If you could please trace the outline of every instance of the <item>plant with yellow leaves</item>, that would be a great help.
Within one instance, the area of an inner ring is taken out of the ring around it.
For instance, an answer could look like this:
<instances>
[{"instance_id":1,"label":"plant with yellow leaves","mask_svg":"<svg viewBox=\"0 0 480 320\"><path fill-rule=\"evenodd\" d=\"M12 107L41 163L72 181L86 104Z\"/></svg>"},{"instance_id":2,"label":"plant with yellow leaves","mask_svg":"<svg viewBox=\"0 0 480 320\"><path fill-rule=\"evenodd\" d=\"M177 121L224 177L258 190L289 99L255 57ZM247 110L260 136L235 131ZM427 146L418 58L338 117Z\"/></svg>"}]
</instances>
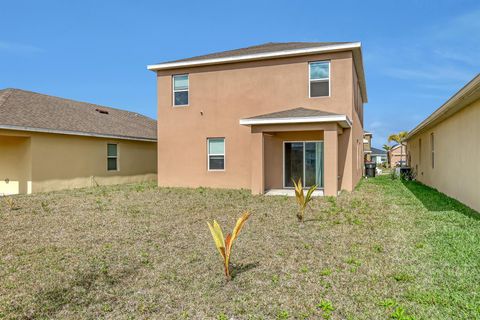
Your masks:
<instances>
[{"instance_id":1,"label":"plant with yellow leaves","mask_svg":"<svg viewBox=\"0 0 480 320\"><path fill-rule=\"evenodd\" d=\"M10 196L5 196L4 199L5 204L6 204L10 211L12 211L16 209L17 207L16 202L14 198Z\"/></svg>"},{"instance_id":2,"label":"plant with yellow leaves","mask_svg":"<svg viewBox=\"0 0 480 320\"><path fill-rule=\"evenodd\" d=\"M208 221L207 223L213 238L216 246L223 260L226 279L231 281L231 277L229 265L233 243L238 236L244 225L251 213L246 212L238 219L232 234L227 234L226 238L224 238L222 229L215 219L212 226Z\"/></svg>"},{"instance_id":3,"label":"plant with yellow leaves","mask_svg":"<svg viewBox=\"0 0 480 320\"><path fill-rule=\"evenodd\" d=\"M292 179L294 186L296 199L299 206L299 209L297 213L297 217L299 221L303 222L304 214L305 211L308 204L312 199L313 192L317 189L318 185L313 185L307 192L305 196L304 192L301 178L300 177L297 183L296 181Z\"/></svg>"}]
</instances>

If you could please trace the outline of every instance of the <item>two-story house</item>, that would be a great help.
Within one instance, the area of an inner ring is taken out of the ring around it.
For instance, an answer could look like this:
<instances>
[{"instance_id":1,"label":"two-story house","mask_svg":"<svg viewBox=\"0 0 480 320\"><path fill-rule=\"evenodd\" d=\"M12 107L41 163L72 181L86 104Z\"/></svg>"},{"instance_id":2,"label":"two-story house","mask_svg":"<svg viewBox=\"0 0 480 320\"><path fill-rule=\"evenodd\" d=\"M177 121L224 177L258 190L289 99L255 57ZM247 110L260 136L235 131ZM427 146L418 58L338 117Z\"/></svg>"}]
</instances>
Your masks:
<instances>
[{"instance_id":1,"label":"two-story house","mask_svg":"<svg viewBox=\"0 0 480 320\"><path fill-rule=\"evenodd\" d=\"M363 104L367 102L367 95L360 43L333 42L295 43L271 43L147 66L149 70L156 72L158 89L158 182L160 186L247 188L257 195L273 189L288 189L293 187L292 179L301 178L305 187L317 184L325 195L337 195L340 189L351 191L362 177L363 155Z\"/></svg>"}]
</instances>

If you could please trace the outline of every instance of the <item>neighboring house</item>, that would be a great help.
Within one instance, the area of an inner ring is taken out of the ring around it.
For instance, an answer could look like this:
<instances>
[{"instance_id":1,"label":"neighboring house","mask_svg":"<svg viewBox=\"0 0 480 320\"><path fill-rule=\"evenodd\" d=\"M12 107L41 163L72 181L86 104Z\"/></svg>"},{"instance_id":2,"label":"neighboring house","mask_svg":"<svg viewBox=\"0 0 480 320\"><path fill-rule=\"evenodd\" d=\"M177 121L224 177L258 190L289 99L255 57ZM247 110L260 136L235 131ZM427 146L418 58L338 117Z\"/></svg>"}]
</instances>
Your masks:
<instances>
[{"instance_id":1,"label":"neighboring house","mask_svg":"<svg viewBox=\"0 0 480 320\"><path fill-rule=\"evenodd\" d=\"M289 189L293 187L292 179L302 178L303 184L307 187L317 184L326 195L336 195L340 189L352 190L362 176L363 164L363 103L367 102L367 97L360 43L272 43L152 65L147 68L156 72L158 93L158 183L162 186L241 188L249 189L256 195L271 189Z\"/></svg>"},{"instance_id":2,"label":"neighboring house","mask_svg":"<svg viewBox=\"0 0 480 320\"><path fill-rule=\"evenodd\" d=\"M401 166L405 166L407 162L406 151L406 146L404 145L399 144L394 146L389 150L390 156L390 165L393 169L393 167Z\"/></svg>"},{"instance_id":3,"label":"neighboring house","mask_svg":"<svg viewBox=\"0 0 480 320\"><path fill-rule=\"evenodd\" d=\"M371 161L375 162L378 165L387 163L387 153L385 150L379 149L372 147L371 157Z\"/></svg>"},{"instance_id":4,"label":"neighboring house","mask_svg":"<svg viewBox=\"0 0 480 320\"><path fill-rule=\"evenodd\" d=\"M142 181L156 177L156 123L153 119L134 113L88 103L80 102L17 89L0 89L0 195L39 192L88 186Z\"/></svg>"},{"instance_id":5,"label":"neighboring house","mask_svg":"<svg viewBox=\"0 0 480 320\"><path fill-rule=\"evenodd\" d=\"M455 198L480 212L480 73L427 118L411 131L406 138L411 167L417 172L416 180L431 186L448 195Z\"/></svg>"},{"instance_id":6,"label":"neighboring house","mask_svg":"<svg viewBox=\"0 0 480 320\"><path fill-rule=\"evenodd\" d=\"M364 132L363 141L364 157L364 161L367 162L371 162L372 160L371 156L372 150L371 144L372 140L372 133L366 131Z\"/></svg>"}]
</instances>

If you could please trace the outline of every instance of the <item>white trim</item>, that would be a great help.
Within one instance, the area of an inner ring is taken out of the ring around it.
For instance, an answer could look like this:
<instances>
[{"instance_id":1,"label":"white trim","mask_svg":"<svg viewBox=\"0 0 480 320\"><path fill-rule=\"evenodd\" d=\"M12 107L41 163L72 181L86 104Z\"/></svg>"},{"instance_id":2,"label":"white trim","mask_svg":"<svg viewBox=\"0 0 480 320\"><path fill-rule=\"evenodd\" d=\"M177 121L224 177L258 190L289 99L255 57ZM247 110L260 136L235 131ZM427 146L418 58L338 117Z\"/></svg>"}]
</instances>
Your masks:
<instances>
[{"instance_id":1,"label":"white trim","mask_svg":"<svg viewBox=\"0 0 480 320\"><path fill-rule=\"evenodd\" d=\"M111 142L107 142L107 172L118 172L120 171L119 160L119 144L117 143ZM108 160L110 159L116 159L116 169L112 170L114 169L110 170L108 167ZM115 145L116 147L116 154L115 156L111 156L108 154L109 146L110 145Z\"/></svg>"},{"instance_id":2,"label":"white trim","mask_svg":"<svg viewBox=\"0 0 480 320\"><path fill-rule=\"evenodd\" d=\"M257 118L245 119L240 119L239 124L248 126L255 125L278 124L287 124L310 123L338 122L343 128L351 128L352 124L351 120L345 115L330 115L328 116L323 116L301 117L297 117L275 118L265 118L261 119Z\"/></svg>"},{"instance_id":3,"label":"white trim","mask_svg":"<svg viewBox=\"0 0 480 320\"><path fill-rule=\"evenodd\" d=\"M155 142L158 140L156 139L142 138L123 136L104 134L100 134L84 132L76 131L63 130L51 129L38 128L28 127L9 125L0 125L0 129L8 130L33 132L58 134L71 135L82 136L104 138L112 138L126 140L142 141L151 142Z\"/></svg>"},{"instance_id":4,"label":"white trim","mask_svg":"<svg viewBox=\"0 0 480 320\"><path fill-rule=\"evenodd\" d=\"M184 73L182 74L176 74L172 75L171 79L172 83L172 106L175 107L185 107L189 106L190 102L189 85L189 75L188 73ZM187 89L177 90L175 88L175 77L177 76L187 76ZM187 92L187 99L188 103L186 104L176 105L175 102L175 93L177 92Z\"/></svg>"},{"instance_id":5,"label":"white trim","mask_svg":"<svg viewBox=\"0 0 480 320\"><path fill-rule=\"evenodd\" d=\"M308 62L308 97L311 98L324 98L331 97L331 61L329 60L320 60L318 61L312 61ZM310 67L312 63L328 63L328 72L329 70L328 78L318 79L311 79L311 69ZM312 81L315 82L323 82L328 81L328 95L326 96L311 97L311 85Z\"/></svg>"},{"instance_id":6,"label":"white trim","mask_svg":"<svg viewBox=\"0 0 480 320\"><path fill-rule=\"evenodd\" d=\"M405 139L407 141L412 138L419 133L429 128L433 125L439 120L442 121L442 117L452 110L455 112L447 116L449 117L463 108L469 105L472 101L467 102L476 95L477 99L480 92L480 73L452 96L442 105L419 124L409 132Z\"/></svg>"},{"instance_id":7,"label":"white trim","mask_svg":"<svg viewBox=\"0 0 480 320\"><path fill-rule=\"evenodd\" d=\"M227 57L206 59L201 59L185 61L161 63L147 66L147 70L158 70L175 68L193 66L205 65L223 63L245 61L279 57L292 56L328 52L339 51L357 48L361 48L361 42L354 42L352 43L331 45L318 47L278 51L243 55Z\"/></svg>"},{"instance_id":8,"label":"white trim","mask_svg":"<svg viewBox=\"0 0 480 320\"><path fill-rule=\"evenodd\" d=\"M226 171L226 138L224 137L207 137L207 171L212 172L219 172ZM223 139L224 149L224 150L223 154L210 154L209 145L209 140L216 140L214 139L218 140ZM223 169L210 169L210 156L223 156L224 160L224 164Z\"/></svg>"},{"instance_id":9,"label":"white trim","mask_svg":"<svg viewBox=\"0 0 480 320\"><path fill-rule=\"evenodd\" d=\"M283 182L282 187L285 189L291 189L294 187L287 187L285 183L285 144L288 143L303 143L303 173L302 182L304 186L305 184L305 143L320 142L322 142L324 148L324 140L307 140L299 141L295 140L295 141L284 140L283 142L282 159L282 176ZM322 176L323 182L324 184L324 177L325 169L323 166L323 172ZM318 190L322 190L326 187L324 186L320 187L318 187ZM322 155L324 158L325 154L324 156L325 149L323 149ZM309 187L302 186L302 187L307 188ZM323 161L323 165L325 164Z\"/></svg>"}]
</instances>

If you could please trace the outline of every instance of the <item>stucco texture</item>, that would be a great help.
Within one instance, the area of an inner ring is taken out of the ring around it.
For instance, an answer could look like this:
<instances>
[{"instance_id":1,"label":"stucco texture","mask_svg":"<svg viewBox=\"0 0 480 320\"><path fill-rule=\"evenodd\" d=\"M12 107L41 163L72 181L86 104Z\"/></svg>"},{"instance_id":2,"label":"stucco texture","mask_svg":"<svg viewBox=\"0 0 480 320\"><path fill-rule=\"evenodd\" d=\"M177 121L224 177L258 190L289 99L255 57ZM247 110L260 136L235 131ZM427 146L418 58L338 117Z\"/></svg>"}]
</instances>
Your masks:
<instances>
[{"instance_id":1,"label":"stucco texture","mask_svg":"<svg viewBox=\"0 0 480 320\"><path fill-rule=\"evenodd\" d=\"M434 126L412 137L408 141L407 150L411 166L417 173L417 180L434 188L462 202L480 212L480 125L480 99ZM432 167L432 153L431 136L432 132L434 136L434 167Z\"/></svg>"},{"instance_id":2,"label":"stucco texture","mask_svg":"<svg viewBox=\"0 0 480 320\"><path fill-rule=\"evenodd\" d=\"M338 144L343 147L337 150L339 179L338 189L352 190L361 177L361 172L357 157L358 148L364 148L355 144L357 140L361 141L363 133L362 123L355 109L354 87L356 87L356 79L351 51L334 53L246 62L157 71L158 109L158 182L160 186L178 186L195 187L199 186L254 189L277 186L283 177L272 177L273 172L277 172L282 159L277 146L274 156L270 137L253 133L250 127L240 125L238 120L269 113L300 107L347 115L353 122L352 128L344 130L338 137ZM309 98L309 80L308 61L331 60L331 97ZM225 171L207 171L207 141L208 137L225 137ZM189 105L182 107L172 107L172 75L189 73ZM325 174L331 169L325 166ZM257 162L251 160L257 156ZM257 176L256 170L262 171Z\"/></svg>"},{"instance_id":3,"label":"stucco texture","mask_svg":"<svg viewBox=\"0 0 480 320\"><path fill-rule=\"evenodd\" d=\"M5 179L20 182L16 193L43 192L64 189L132 182L155 179L156 175L156 143L150 142L55 134L4 130L0 130L0 181L4 182L0 187L0 193L6 193ZM107 171L107 143L118 144L119 171Z\"/></svg>"}]
</instances>

